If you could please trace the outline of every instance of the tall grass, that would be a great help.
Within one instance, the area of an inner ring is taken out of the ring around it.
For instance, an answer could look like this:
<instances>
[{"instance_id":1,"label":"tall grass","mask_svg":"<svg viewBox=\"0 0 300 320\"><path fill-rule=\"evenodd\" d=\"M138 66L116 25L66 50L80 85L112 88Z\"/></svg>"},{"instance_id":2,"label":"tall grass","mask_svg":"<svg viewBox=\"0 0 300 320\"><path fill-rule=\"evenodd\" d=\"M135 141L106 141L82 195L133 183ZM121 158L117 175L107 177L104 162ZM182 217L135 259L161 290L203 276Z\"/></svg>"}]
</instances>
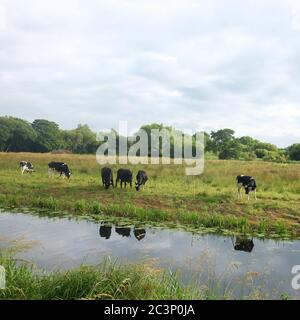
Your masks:
<instances>
[{"instance_id":1,"label":"tall grass","mask_svg":"<svg viewBox=\"0 0 300 320\"><path fill-rule=\"evenodd\" d=\"M35 274L32 269L24 264L17 266L16 261L8 256L0 256L0 265L4 266L6 270L6 289L0 291L0 299L35 300L50 300L98 299L102 300L113 299L133 300L148 299L205 299L209 298L208 292L203 293L196 286L193 288L189 286L184 287L179 282L175 274L168 274L159 269L156 269L151 263L147 263L132 265L118 265L107 259L97 267L83 266L78 269L64 272L54 272L50 274Z\"/></svg>"},{"instance_id":2,"label":"tall grass","mask_svg":"<svg viewBox=\"0 0 300 320\"><path fill-rule=\"evenodd\" d=\"M62 272L58 271L47 273L40 271L36 273L32 266L14 259L9 253L0 255L0 264L6 269L6 288L0 291L0 300L76 300L80 299L89 300L113 300L117 299L128 300L140 300L145 299L158 300L201 300L224 299L264 299L268 296L263 295L253 284L249 284L249 280L253 277L246 274L239 287L246 289L240 297L234 293L234 284L230 281L226 284L212 272L206 281L200 280L199 275L188 284L183 284L178 273L164 271L156 267L155 261L146 261L142 263L135 264L121 265L107 258L97 266L82 266L77 269Z\"/></svg>"}]
</instances>

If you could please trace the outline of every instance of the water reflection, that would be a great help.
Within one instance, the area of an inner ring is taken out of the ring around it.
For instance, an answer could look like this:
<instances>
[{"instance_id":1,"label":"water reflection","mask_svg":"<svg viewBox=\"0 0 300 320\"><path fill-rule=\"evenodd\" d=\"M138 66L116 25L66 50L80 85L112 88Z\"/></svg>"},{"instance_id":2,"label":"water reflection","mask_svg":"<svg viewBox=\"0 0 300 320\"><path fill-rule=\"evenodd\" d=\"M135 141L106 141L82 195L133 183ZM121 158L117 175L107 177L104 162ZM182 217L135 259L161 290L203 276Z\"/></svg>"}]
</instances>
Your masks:
<instances>
[{"instance_id":1,"label":"water reflection","mask_svg":"<svg viewBox=\"0 0 300 320\"><path fill-rule=\"evenodd\" d=\"M143 239L144 237L145 239L146 234L146 230L144 229L138 228L134 228L134 232L133 230L135 238L139 241Z\"/></svg>"},{"instance_id":2,"label":"water reflection","mask_svg":"<svg viewBox=\"0 0 300 320\"><path fill-rule=\"evenodd\" d=\"M116 233L122 236L123 237L131 237L131 234L133 234L135 238L139 241L140 241L145 238L146 234L146 230L142 228L134 227L133 228L129 227L119 226L115 226L114 228ZM109 239L112 235L112 229L113 229L112 225L106 223L102 223L99 230L99 234L101 238Z\"/></svg>"},{"instance_id":3,"label":"water reflection","mask_svg":"<svg viewBox=\"0 0 300 320\"><path fill-rule=\"evenodd\" d=\"M253 237L252 239L250 239L246 237L237 236L235 240L234 249L234 250L238 251L242 251L251 253L254 247Z\"/></svg>"},{"instance_id":4,"label":"water reflection","mask_svg":"<svg viewBox=\"0 0 300 320\"><path fill-rule=\"evenodd\" d=\"M76 268L84 264L90 264L97 265L104 258L109 256L121 263L140 262L146 258L158 262L158 267L173 271L180 270L180 280L187 284L195 280L204 285L211 282L213 272L216 278L220 280L220 289L231 287L234 291L234 295L239 297L254 286L261 286L261 293L266 293L269 297L279 298L283 292L294 298L300 299L300 291L295 291L291 286L292 276L291 272L293 265L299 265L300 241L285 242L247 237L231 237L212 234L193 234L182 230L145 227L138 224L128 227L125 221L119 221L118 225L114 225L111 221L102 220L100 224L89 221L64 219L52 219L25 214L0 213L0 249L8 246L6 241L1 239L18 239L23 236L29 241L36 241L39 245L18 254L16 258L33 262L37 267L49 271ZM250 282L248 276L253 277Z\"/></svg>"},{"instance_id":5,"label":"water reflection","mask_svg":"<svg viewBox=\"0 0 300 320\"><path fill-rule=\"evenodd\" d=\"M130 227L115 227L115 232L117 233L123 237L130 237L131 229Z\"/></svg>"},{"instance_id":6,"label":"water reflection","mask_svg":"<svg viewBox=\"0 0 300 320\"><path fill-rule=\"evenodd\" d=\"M102 237L106 239L109 239L111 235L112 230L112 226L106 225L101 225L99 231L100 237Z\"/></svg>"}]
</instances>

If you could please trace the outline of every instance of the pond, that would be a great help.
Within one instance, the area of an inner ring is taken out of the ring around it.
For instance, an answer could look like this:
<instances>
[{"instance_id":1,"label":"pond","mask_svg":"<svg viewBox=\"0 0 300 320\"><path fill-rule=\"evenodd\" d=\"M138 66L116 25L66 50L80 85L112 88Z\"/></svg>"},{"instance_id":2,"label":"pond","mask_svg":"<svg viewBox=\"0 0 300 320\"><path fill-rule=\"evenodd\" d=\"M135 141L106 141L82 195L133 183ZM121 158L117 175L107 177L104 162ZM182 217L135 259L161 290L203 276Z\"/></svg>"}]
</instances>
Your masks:
<instances>
[{"instance_id":1,"label":"pond","mask_svg":"<svg viewBox=\"0 0 300 320\"><path fill-rule=\"evenodd\" d=\"M1 212L0 217L0 249L10 246L13 241L32 241L32 245L25 250L17 254L17 257L33 262L36 267L49 271L56 270L63 270L77 267L83 264L99 264L104 257L110 256L121 263L148 261L153 261L160 267L173 271L177 271L180 278L184 283L198 283L218 286L221 291L230 288L238 298L250 292L254 287L271 298L279 298L284 293L296 299L300 299L300 291L293 290L291 283L293 277L291 270L294 265L300 265L300 241L279 241L251 238L220 236L212 234L198 235L186 231L151 227L140 227L121 225L114 225L104 221L97 223L89 221L43 217L34 214L10 213Z\"/></svg>"}]
</instances>

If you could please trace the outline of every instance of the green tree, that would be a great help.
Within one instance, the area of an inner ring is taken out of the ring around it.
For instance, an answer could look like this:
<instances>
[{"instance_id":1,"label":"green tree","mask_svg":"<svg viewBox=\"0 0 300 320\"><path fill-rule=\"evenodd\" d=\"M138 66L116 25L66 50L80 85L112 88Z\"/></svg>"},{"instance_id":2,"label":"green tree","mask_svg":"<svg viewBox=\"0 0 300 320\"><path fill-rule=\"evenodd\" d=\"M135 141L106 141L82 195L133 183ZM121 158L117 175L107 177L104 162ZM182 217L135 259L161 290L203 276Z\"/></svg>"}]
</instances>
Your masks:
<instances>
[{"instance_id":1,"label":"green tree","mask_svg":"<svg viewBox=\"0 0 300 320\"><path fill-rule=\"evenodd\" d=\"M5 117L0 117L0 151L7 151L8 146L8 142L11 136L12 132L11 120L9 118Z\"/></svg>"},{"instance_id":2,"label":"green tree","mask_svg":"<svg viewBox=\"0 0 300 320\"><path fill-rule=\"evenodd\" d=\"M270 143L267 143L258 141L255 146L255 149L264 149L268 151L278 152L278 150L277 146L274 145Z\"/></svg>"},{"instance_id":3,"label":"green tree","mask_svg":"<svg viewBox=\"0 0 300 320\"><path fill-rule=\"evenodd\" d=\"M61 136L61 132L58 125L54 122L51 122L47 120L43 120L39 119L35 120L32 124L33 129L37 132L37 137L33 147L33 150L37 152L48 152L58 148L61 147L62 143Z\"/></svg>"},{"instance_id":4,"label":"green tree","mask_svg":"<svg viewBox=\"0 0 300 320\"><path fill-rule=\"evenodd\" d=\"M10 151L14 152L31 151L32 146L35 141L37 136L35 131L32 127L30 123L24 120L18 118L10 117L0 117L0 131L1 137L0 142L2 151Z\"/></svg>"},{"instance_id":5,"label":"green tree","mask_svg":"<svg viewBox=\"0 0 300 320\"><path fill-rule=\"evenodd\" d=\"M279 152L269 151L268 152L263 158L263 161L273 162L277 162L282 163L286 161L286 158L284 154Z\"/></svg>"},{"instance_id":6,"label":"green tree","mask_svg":"<svg viewBox=\"0 0 300 320\"><path fill-rule=\"evenodd\" d=\"M96 134L86 125L81 125L80 123L76 129L72 130L64 131L62 135L64 142L64 148L73 152L76 153L82 154L87 153L95 153L98 145L99 145L96 138Z\"/></svg>"},{"instance_id":7,"label":"green tree","mask_svg":"<svg viewBox=\"0 0 300 320\"><path fill-rule=\"evenodd\" d=\"M157 130L161 131L161 130L165 129L171 132L172 131L172 127L168 126L165 126L162 124L153 123L151 124L141 126L140 130L142 130L146 131L148 138L148 156L152 155L151 154L151 131L153 130ZM174 149L174 143L172 138L170 141L170 145L171 155ZM159 143L159 150L157 150L160 157L162 154L162 145L163 144Z\"/></svg>"},{"instance_id":8,"label":"green tree","mask_svg":"<svg viewBox=\"0 0 300 320\"><path fill-rule=\"evenodd\" d=\"M291 145L291 146L287 148L287 154L290 160L299 161L300 161L300 144L295 144Z\"/></svg>"},{"instance_id":9,"label":"green tree","mask_svg":"<svg viewBox=\"0 0 300 320\"><path fill-rule=\"evenodd\" d=\"M235 132L231 129L222 129L215 132L213 130L211 133L211 150L217 154L222 152L223 153L224 153L224 149L227 147L235 140L234 135Z\"/></svg>"},{"instance_id":10,"label":"green tree","mask_svg":"<svg viewBox=\"0 0 300 320\"><path fill-rule=\"evenodd\" d=\"M236 140L230 140L232 141L227 141L221 146L221 150L219 153L219 159L225 160L234 159L238 159L241 157L242 151L242 145Z\"/></svg>"},{"instance_id":11,"label":"green tree","mask_svg":"<svg viewBox=\"0 0 300 320\"><path fill-rule=\"evenodd\" d=\"M215 151L212 149L214 149L213 142L210 136L207 132L204 132L204 138L205 148L205 152L211 152Z\"/></svg>"},{"instance_id":12,"label":"green tree","mask_svg":"<svg viewBox=\"0 0 300 320\"><path fill-rule=\"evenodd\" d=\"M265 157L267 154L268 156L269 151L265 149L257 149L256 148L255 153L257 157L257 158L261 159Z\"/></svg>"},{"instance_id":13,"label":"green tree","mask_svg":"<svg viewBox=\"0 0 300 320\"><path fill-rule=\"evenodd\" d=\"M255 151L257 143L259 143L259 141L254 139L251 137L247 136L243 136L243 137L237 139L239 143L243 146L243 151L253 155L253 154Z\"/></svg>"}]
</instances>

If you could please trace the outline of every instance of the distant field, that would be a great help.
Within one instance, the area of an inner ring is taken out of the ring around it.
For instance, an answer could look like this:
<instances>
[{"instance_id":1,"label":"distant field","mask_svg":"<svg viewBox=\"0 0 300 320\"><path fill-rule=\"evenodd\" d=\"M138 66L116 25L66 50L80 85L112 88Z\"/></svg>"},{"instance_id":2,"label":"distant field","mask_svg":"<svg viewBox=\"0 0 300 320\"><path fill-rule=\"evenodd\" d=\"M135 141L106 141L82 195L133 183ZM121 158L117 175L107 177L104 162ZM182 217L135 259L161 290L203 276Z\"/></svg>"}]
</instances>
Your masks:
<instances>
[{"instance_id":1,"label":"distant field","mask_svg":"<svg viewBox=\"0 0 300 320\"><path fill-rule=\"evenodd\" d=\"M51 210L66 210L72 214L95 216L100 213L112 216L130 217L142 221L179 223L197 228L201 226L215 228L220 231L254 232L263 236L283 236L287 235L300 236L300 164L276 164L255 161L251 162L206 160L204 175L199 176L185 176L184 168L177 165L140 165L132 166L116 165L112 166L115 176L118 168L123 167L131 168L135 175L140 168L147 170L150 179L144 191L136 192L134 188L103 190L100 181L100 167L96 160L94 155L66 155L15 153L0 153L0 205L4 206L44 208ZM239 174L247 174L252 175L256 178L258 185L258 201L237 200L235 177ZM49 180L47 172L47 163L54 160L68 162L73 175L69 181L56 177ZM27 174L21 175L18 167L21 160L31 161L34 165L37 172L31 175Z\"/></svg>"}]
</instances>

